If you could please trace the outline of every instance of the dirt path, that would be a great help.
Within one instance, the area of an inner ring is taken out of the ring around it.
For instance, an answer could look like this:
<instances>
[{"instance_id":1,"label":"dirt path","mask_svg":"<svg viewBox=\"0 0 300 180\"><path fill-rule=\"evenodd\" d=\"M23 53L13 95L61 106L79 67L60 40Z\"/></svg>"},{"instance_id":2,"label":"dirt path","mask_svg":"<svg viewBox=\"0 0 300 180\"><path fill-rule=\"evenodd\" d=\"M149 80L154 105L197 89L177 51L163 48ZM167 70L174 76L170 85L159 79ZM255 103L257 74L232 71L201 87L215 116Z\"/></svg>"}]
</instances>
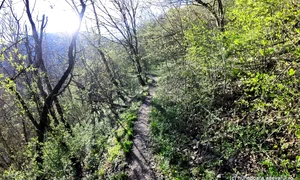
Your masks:
<instances>
[{"instance_id":1,"label":"dirt path","mask_svg":"<svg viewBox=\"0 0 300 180\"><path fill-rule=\"evenodd\" d=\"M153 165L152 156L150 148L149 135L149 119L151 100L154 93L155 88L154 79L149 89L149 93L142 105L140 107L138 117L135 123L134 128L134 134L133 145L132 150L128 157L129 169L129 173L128 180L156 180L157 178L155 172L152 168Z\"/></svg>"}]
</instances>

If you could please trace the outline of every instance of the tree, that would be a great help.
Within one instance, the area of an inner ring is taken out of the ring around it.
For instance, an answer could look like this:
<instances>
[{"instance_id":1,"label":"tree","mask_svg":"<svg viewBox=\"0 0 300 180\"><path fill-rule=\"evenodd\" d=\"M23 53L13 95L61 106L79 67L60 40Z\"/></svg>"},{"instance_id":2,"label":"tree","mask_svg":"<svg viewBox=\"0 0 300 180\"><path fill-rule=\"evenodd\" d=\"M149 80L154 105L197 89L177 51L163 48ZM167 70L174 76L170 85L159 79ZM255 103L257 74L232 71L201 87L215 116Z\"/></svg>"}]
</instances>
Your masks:
<instances>
[{"instance_id":1,"label":"tree","mask_svg":"<svg viewBox=\"0 0 300 180\"><path fill-rule=\"evenodd\" d=\"M1 10L4 4L5 0L2 0L1 4L0 5L0 10Z\"/></svg>"},{"instance_id":2,"label":"tree","mask_svg":"<svg viewBox=\"0 0 300 180\"><path fill-rule=\"evenodd\" d=\"M63 109L57 97L64 92L72 78L71 74L74 68L76 55L76 42L80 28L80 24L74 34L68 49L68 65L62 76L54 83L50 80L51 76L47 71L43 51L44 28L46 28L47 18L43 14L39 28L32 17L31 5L28 0L24 0L24 6L25 12L29 21L30 28L32 32L32 36L29 35L27 26L25 27L24 38L17 37L13 45L8 47L15 47L10 52L6 52L10 49L6 48L3 53L8 54L2 59L10 63L10 70L13 74L7 73L3 76L4 80L2 84L5 91L9 91L9 96L13 96L16 100L21 111L31 123L36 134L37 138L36 148L37 154L36 160L41 173L43 168L43 146L46 141L47 134L52 131L52 121L57 125L61 122L71 135L72 131L70 125L65 118ZM80 163L75 157L71 157L71 161L73 162L75 171L75 176L80 178L82 175L82 169ZM80 0L81 11L77 11L80 23L82 22L86 7L85 1ZM11 3L10 8L14 18L15 18L18 29L17 33L20 33L20 21L14 16ZM28 138L25 126L24 131L25 138L28 142ZM37 179L43 179L42 175L37 174ZM61 144L66 146L66 143L62 141Z\"/></svg>"},{"instance_id":3,"label":"tree","mask_svg":"<svg viewBox=\"0 0 300 180\"><path fill-rule=\"evenodd\" d=\"M198 3L197 4L203 7L209 11L212 15L214 18L216 22L217 28L218 26L221 31L224 31L225 21L225 13L224 0L211 0L208 2L201 0L194 0Z\"/></svg>"},{"instance_id":4,"label":"tree","mask_svg":"<svg viewBox=\"0 0 300 180\"><path fill-rule=\"evenodd\" d=\"M147 85L143 77L144 73L141 64L141 56L137 31L138 29L137 15L138 15L139 2L134 0L114 0L109 3L114 9L110 9L107 4L102 1L92 1L93 10L95 15L96 21L100 21L100 25L106 29L106 30L113 39L123 47L127 54L130 61L131 61L135 68L139 82L143 86ZM100 20L98 16L96 11L100 11L103 15Z\"/></svg>"}]
</instances>

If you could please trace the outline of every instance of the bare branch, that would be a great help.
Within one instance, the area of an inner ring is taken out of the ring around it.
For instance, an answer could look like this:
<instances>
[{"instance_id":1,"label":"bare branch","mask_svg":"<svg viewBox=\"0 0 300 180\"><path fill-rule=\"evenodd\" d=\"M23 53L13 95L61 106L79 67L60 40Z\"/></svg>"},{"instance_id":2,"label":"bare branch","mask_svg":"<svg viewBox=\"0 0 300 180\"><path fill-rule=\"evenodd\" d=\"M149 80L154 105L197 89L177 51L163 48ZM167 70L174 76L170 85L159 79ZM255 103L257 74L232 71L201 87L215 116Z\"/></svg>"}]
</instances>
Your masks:
<instances>
[{"instance_id":1,"label":"bare branch","mask_svg":"<svg viewBox=\"0 0 300 180\"><path fill-rule=\"evenodd\" d=\"M5 0L2 0L0 7L0 11L1 10L4 4Z\"/></svg>"},{"instance_id":2,"label":"bare branch","mask_svg":"<svg viewBox=\"0 0 300 180\"><path fill-rule=\"evenodd\" d=\"M224 8L222 0L214 0L213 3L207 3L202 0L195 0L197 3L209 11L215 19L218 27L219 27L221 31L224 31L225 22L224 21L224 14L225 16ZM216 4L217 2L217 6Z\"/></svg>"}]
</instances>

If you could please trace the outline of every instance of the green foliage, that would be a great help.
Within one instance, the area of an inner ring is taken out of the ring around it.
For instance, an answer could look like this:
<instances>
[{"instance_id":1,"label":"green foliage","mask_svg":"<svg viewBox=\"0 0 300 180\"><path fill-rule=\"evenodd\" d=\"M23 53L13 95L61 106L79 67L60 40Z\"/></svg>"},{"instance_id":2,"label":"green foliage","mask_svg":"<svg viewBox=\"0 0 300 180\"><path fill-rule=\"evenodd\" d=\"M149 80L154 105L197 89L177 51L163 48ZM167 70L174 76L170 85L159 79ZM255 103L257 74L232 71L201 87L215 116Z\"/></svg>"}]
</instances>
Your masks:
<instances>
[{"instance_id":1,"label":"green foliage","mask_svg":"<svg viewBox=\"0 0 300 180\"><path fill-rule=\"evenodd\" d=\"M163 172L164 176L170 179L174 178L175 179L184 179L188 177L188 172L185 166L183 166L186 162L184 154L179 153L179 148L178 150L176 146L178 142L175 135L175 131L173 136L170 131L175 130L169 126L173 123L166 122L170 119L166 119L162 113L156 109L153 109L151 113L151 138L153 141L154 147L154 153L158 153L157 159L159 159L159 169Z\"/></svg>"},{"instance_id":2,"label":"green foliage","mask_svg":"<svg viewBox=\"0 0 300 180\"><path fill-rule=\"evenodd\" d=\"M236 0L227 4L225 32L221 32L213 27L209 19L201 18L191 20L184 30L184 36L186 47L185 61L178 61L168 66L160 66L166 70L160 80L161 87L157 95L158 99L154 103L155 108L152 112L151 130L155 144L154 151L158 154L161 170L165 176L174 179L178 178L195 179L203 178L214 179L219 174L248 174L266 176L296 176L298 167L296 159L300 152L299 129L299 98L299 64L298 60L299 40L299 24L296 19L299 19L299 4L288 0L281 1L271 0L258 1L246 0ZM177 155L183 152L188 158L188 165L185 169ZM171 162L174 156L178 159L178 163ZM200 164L201 168L196 167Z\"/></svg>"},{"instance_id":3,"label":"green foliage","mask_svg":"<svg viewBox=\"0 0 300 180\"><path fill-rule=\"evenodd\" d=\"M107 141L107 147L105 147L105 153L103 157L100 161L101 161L101 165L97 171L98 177L106 179L117 179L115 180L124 179L127 177L125 170L126 164L126 156L130 151L132 146L132 142L133 130L134 121L136 121L137 115L137 104L133 104L132 107L125 112L121 114L120 121L119 120L120 126L117 128L112 130L112 136L109 137Z\"/></svg>"},{"instance_id":4,"label":"green foliage","mask_svg":"<svg viewBox=\"0 0 300 180\"><path fill-rule=\"evenodd\" d=\"M149 73L154 69L159 72L160 80L156 98L152 101L151 124L151 137L153 141L153 149L159 170L168 179L215 179L217 175L246 174L257 176L296 176L300 171L300 112L299 92L300 24L299 1L287 0L234 0L224 3L226 25L223 32L216 28L214 17L201 7L189 6L170 9L156 20L142 24L138 31L139 53L143 67ZM146 89L141 90L136 79L134 62L127 61L130 55L120 44L104 39L100 48L94 43L96 34L84 34L80 51L72 79L60 95L49 116L50 122L43 144L38 144L36 136L37 131L27 113L31 111L33 118L38 122L45 99L43 91L47 94L50 86L56 82L60 73L43 71L35 68L29 62L29 56L21 50L19 42L10 47L4 38L0 37L1 48L0 59L1 66L0 79L0 115L0 143L1 157L8 157L10 162L1 164L1 179L35 179L42 176L47 179L71 179L75 172L73 159L78 160L87 179L126 179L126 158L132 147L133 128L137 115L137 104L131 102L144 101ZM38 145L42 146L43 164L36 163ZM107 60L107 65L99 55L99 50L103 51ZM15 34L15 25L8 29ZM43 83L49 77L50 84ZM58 104L63 108L59 113Z\"/></svg>"},{"instance_id":5,"label":"green foliage","mask_svg":"<svg viewBox=\"0 0 300 180\"><path fill-rule=\"evenodd\" d=\"M107 125L103 124L103 122L97 122L95 127L87 121L76 125L73 129L74 136L72 137L64 128L63 124L53 127L52 133L49 134L47 142L43 146L44 157L43 172L37 172L38 167L34 159L36 156L35 152L36 140L33 139L29 145L25 154L28 160L28 161L22 170L18 171L12 167L10 170L5 172L3 178L24 179L33 179L39 175L42 175L47 178L56 179L67 179L71 178L73 173L72 164L69 157L76 157L84 162L87 173L87 177L94 178L124 179L126 177L125 173L126 155L131 149L132 144L131 137L132 139L133 124L136 119L136 109L134 108L122 114L121 123L124 125L115 130L111 130L116 133L104 135L102 134ZM119 166L119 169L114 169L114 166Z\"/></svg>"},{"instance_id":6,"label":"green foliage","mask_svg":"<svg viewBox=\"0 0 300 180\"><path fill-rule=\"evenodd\" d=\"M298 33L299 28L296 21L299 17L299 6L294 4L289 0L278 1L274 0L255 1L249 0L236 0L233 6L228 11L228 18L229 22L226 27L226 32L223 34L226 38L228 55L229 54L236 57L236 59L242 62L259 65L263 62L267 62L271 60L278 60L287 58L285 55L290 54L288 58L290 60L294 60L297 56L297 52L298 46L296 42L298 38L299 32Z\"/></svg>"},{"instance_id":7,"label":"green foliage","mask_svg":"<svg viewBox=\"0 0 300 180\"><path fill-rule=\"evenodd\" d=\"M168 102L163 100L155 99L152 102L153 105L150 118L151 122L151 138L153 142L153 151L156 155L156 160L159 164L159 168L158 168L167 179L213 179L217 177L214 172L210 170L208 164L204 164L200 165L194 161L196 156L197 150L195 152L192 146L190 148L193 138L184 131L188 126L185 121L185 118L183 113L182 108L179 104L175 105L172 105Z\"/></svg>"},{"instance_id":8,"label":"green foliage","mask_svg":"<svg viewBox=\"0 0 300 180\"><path fill-rule=\"evenodd\" d=\"M187 27L192 26L192 23L197 19L196 17L202 15L198 14L199 7L188 6L183 8L172 8L165 14L161 17L156 20L150 22L146 22L143 26L139 33L141 41L141 45L143 49L143 62L147 64L152 71L155 66L164 64L168 67L168 63L176 62L183 59L186 53L186 45L184 41L184 31Z\"/></svg>"}]
</instances>

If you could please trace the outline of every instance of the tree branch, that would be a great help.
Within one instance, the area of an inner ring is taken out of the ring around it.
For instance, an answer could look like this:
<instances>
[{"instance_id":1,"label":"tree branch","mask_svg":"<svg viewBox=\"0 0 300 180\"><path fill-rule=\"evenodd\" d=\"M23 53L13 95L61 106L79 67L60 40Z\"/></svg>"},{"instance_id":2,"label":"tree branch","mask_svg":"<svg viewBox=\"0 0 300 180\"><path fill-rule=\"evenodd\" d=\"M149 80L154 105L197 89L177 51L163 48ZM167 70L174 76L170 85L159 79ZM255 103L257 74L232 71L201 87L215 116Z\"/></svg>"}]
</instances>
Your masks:
<instances>
[{"instance_id":1,"label":"tree branch","mask_svg":"<svg viewBox=\"0 0 300 180\"><path fill-rule=\"evenodd\" d=\"M0 7L0 11L1 10L4 4L5 0L2 0Z\"/></svg>"}]
</instances>

